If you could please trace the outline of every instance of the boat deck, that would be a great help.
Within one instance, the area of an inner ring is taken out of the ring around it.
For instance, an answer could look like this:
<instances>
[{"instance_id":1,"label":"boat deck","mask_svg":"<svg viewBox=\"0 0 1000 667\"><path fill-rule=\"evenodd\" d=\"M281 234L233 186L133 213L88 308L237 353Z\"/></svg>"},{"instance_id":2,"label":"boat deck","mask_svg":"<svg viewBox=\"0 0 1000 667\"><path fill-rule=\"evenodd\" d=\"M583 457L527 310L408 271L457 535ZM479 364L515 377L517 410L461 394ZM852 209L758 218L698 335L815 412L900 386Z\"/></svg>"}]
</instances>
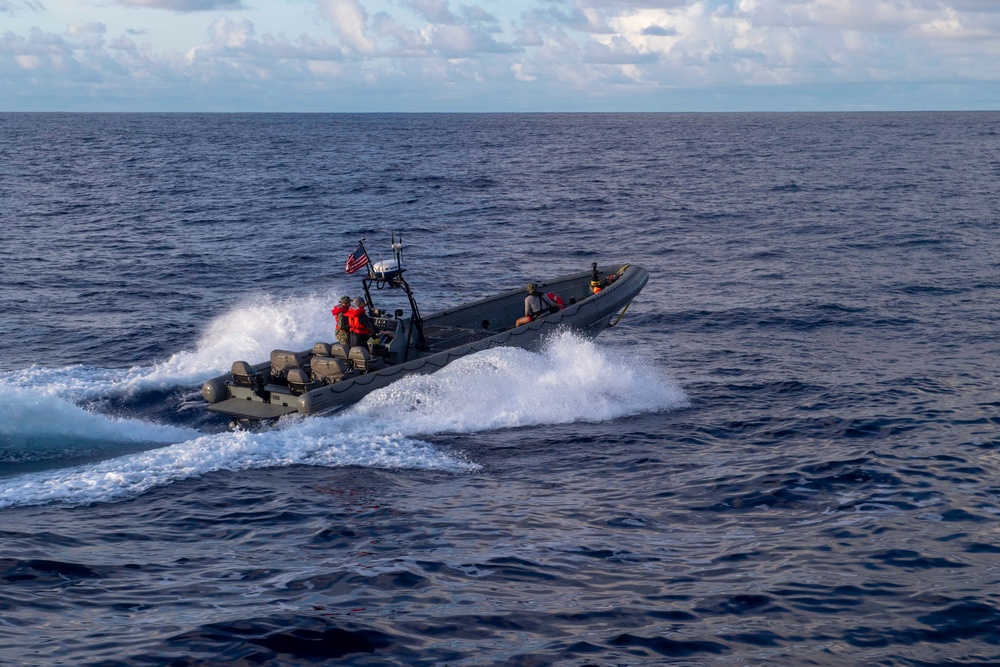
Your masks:
<instances>
[{"instance_id":1,"label":"boat deck","mask_svg":"<svg viewBox=\"0 0 1000 667\"><path fill-rule=\"evenodd\" d=\"M297 411L295 407L286 406L279 404L267 403L239 398L230 398L220 402L207 405L207 410L224 414L239 415L255 419L274 419Z\"/></svg>"}]
</instances>

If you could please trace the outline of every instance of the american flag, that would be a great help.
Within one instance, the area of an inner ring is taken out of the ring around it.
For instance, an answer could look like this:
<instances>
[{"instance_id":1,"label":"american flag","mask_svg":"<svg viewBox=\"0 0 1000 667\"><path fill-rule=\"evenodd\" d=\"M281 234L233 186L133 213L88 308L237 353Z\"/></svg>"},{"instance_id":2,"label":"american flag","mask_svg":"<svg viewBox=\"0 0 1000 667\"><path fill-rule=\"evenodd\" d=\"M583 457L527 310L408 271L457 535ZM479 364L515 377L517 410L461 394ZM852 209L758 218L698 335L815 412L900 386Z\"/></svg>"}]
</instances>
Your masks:
<instances>
[{"instance_id":1,"label":"american flag","mask_svg":"<svg viewBox=\"0 0 1000 667\"><path fill-rule=\"evenodd\" d=\"M347 260L345 269L347 274L353 274L368 263L368 259L363 244L359 243L357 247Z\"/></svg>"}]
</instances>

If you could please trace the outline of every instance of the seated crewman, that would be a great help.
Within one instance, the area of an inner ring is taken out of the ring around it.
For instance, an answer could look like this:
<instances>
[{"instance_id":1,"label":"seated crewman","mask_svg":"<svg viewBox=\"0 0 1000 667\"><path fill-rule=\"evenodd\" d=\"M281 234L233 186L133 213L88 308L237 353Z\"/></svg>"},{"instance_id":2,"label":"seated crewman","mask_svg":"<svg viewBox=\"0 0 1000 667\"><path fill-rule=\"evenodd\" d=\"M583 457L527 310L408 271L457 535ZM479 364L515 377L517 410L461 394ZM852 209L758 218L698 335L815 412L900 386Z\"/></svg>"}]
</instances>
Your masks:
<instances>
[{"instance_id":1,"label":"seated crewman","mask_svg":"<svg viewBox=\"0 0 1000 667\"><path fill-rule=\"evenodd\" d=\"M529 317L533 320L547 313L553 313L558 311L558 307L554 301L545 294L538 291L536 283L532 283L527 286L527 295L525 299L525 317Z\"/></svg>"}]
</instances>

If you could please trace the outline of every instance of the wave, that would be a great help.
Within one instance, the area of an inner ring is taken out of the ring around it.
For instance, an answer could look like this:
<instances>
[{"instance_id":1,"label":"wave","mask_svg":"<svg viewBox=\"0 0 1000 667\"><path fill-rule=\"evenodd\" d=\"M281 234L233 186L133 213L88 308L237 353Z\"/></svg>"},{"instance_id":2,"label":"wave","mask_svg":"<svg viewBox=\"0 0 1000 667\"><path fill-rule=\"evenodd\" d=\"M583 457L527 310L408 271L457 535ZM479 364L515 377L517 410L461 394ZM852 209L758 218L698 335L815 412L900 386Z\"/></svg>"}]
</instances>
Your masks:
<instances>
[{"instance_id":1,"label":"wave","mask_svg":"<svg viewBox=\"0 0 1000 667\"><path fill-rule=\"evenodd\" d=\"M368 397L355 410L376 415L405 415L410 428L422 433L465 432L559 423L607 421L639 413L688 406L688 400L682 389L666 377L661 369L635 353L633 348L603 345L563 332L552 337L541 354L514 348L494 348L457 360L433 375L407 377Z\"/></svg>"},{"instance_id":2,"label":"wave","mask_svg":"<svg viewBox=\"0 0 1000 667\"><path fill-rule=\"evenodd\" d=\"M5 399L0 405L0 463L14 463L86 456L119 450L124 445L159 445L177 442L196 436L197 431L180 427L147 423L137 420L111 417L90 412L63 399L20 388L5 387L3 391Z\"/></svg>"},{"instance_id":3,"label":"wave","mask_svg":"<svg viewBox=\"0 0 1000 667\"><path fill-rule=\"evenodd\" d=\"M463 474L480 468L462 452L442 452L421 438L438 433L470 433L505 428L585 421L603 421L643 412L671 409L688 405L685 392L654 365L636 355L633 348L601 346L565 333L554 336L541 354L513 348L496 348L463 358L432 375L407 377L366 397L361 403L333 416L286 419L270 430L255 432L241 431L193 436L182 429L122 421L91 414L76 414L75 429L105 432L111 439L128 435L182 439L172 444L87 465L32 473L0 481L0 507L58 502L76 505L134 497L152 488L214 472L297 465L346 466L438 470ZM21 427L25 434L32 426Z\"/></svg>"},{"instance_id":4,"label":"wave","mask_svg":"<svg viewBox=\"0 0 1000 667\"><path fill-rule=\"evenodd\" d=\"M203 380L228 370L233 360L244 359L254 362L267 359L272 349L308 349L317 341L333 339L333 319L329 309L340 298L334 293L279 299L266 294L250 297L209 323L192 350L177 352L164 361L122 369L106 369L80 365L58 368L36 367L0 374L0 383L31 390L77 402L108 396L199 385Z\"/></svg>"}]
</instances>

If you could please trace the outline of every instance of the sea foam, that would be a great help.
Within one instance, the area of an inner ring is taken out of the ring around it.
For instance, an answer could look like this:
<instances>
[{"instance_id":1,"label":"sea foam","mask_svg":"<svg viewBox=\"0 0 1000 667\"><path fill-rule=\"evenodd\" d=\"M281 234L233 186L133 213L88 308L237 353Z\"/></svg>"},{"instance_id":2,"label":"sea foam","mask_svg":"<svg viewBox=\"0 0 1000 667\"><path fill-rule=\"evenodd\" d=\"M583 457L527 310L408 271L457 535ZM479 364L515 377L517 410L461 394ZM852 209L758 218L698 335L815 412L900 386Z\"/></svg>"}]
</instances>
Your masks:
<instances>
[{"instance_id":1,"label":"sea foam","mask_svg":"<svg viewBox=\"0 0 1000 667\"><path fill-rule=\"evenodd\" d=\"M118 394L134 394L138 392L199 385L205 380L228 370L233 361L241 359L255 362L267 359L272 349L309 349L316 341L332 341L334 324L330 308L339 299L335 293L280 299L266 294L253 296L239 303L222 315L209 322L193 349L177 352L165 360L121 369L106 369L80 365L57 368L34 366L27 369L0 374L0 383L32 390L44 395L57 396L76 402Z\"/></svg>"},{"instance_id":2,"label":"sea foam","mask_svg":"<svg viewBox=\"0 0 1000 667\"><path fill-rule=\"evenodd\" d=\"M196 430L114 417L92 413L64 399L45 393L0 384L0 390L6 398L0 405L0 463L20 462L75 457L116 451L124 445L144 445L155 446L182 441L199 435Z\"/></svg>"},{"instance_id":3,"label":"sea foam","mask_svg":"<svg viewBox=\"0 0 1000 667\"><path fill-rule=\"evenodd\" d=\"M92 464L0 479L0 507L58 501L77 504L133 497L153 487L217 471L231 471L303 464L308 465L424 469L463 473L479 469L468 454L440 451L425 439L436 433L472 433L495 429L583 421L604 421L642 412L677 408L688 404L684 392L655 365L628 350L602 345L565 333L553 337L541 354L502 346L460 359L435 374L408 377L371 394L358 404L331 416L288 419L267 430L256 432L241 431L191 436L179 430L156 432L157 426L115 422L98 415L77 416L84 431L91 417L114 437L135 428L139 436L183 436L177 443Z\"/></svg>"},{"instance_id":4,"label":"sea foam","mask_svg":"<svg viewBox=\"0 0 1000 667\"><path fill-rule=\"evenodd\" d=\"M0 462L75 459L86 454L113 457L94 463L25 474L0 480L0 507L58 501L75 504L132 497L156 486L217 471L305 464L311 465L433 469L459 473L477 469L463 454L442 453L421 438L437 433L467 433L495 429L581 421L603 421L647 411L685 406L687 397L657 366L627 350L562 333L551 338L541 354L513 348L495 348L458 360L436 374L408 377L366 397L361 403L333 416L288 420L267 431L213 434L90 412L80 406L114 395L196 386L207 378L224 371L234 359L264 360L272 349L308 349L315 341L333 339L329 305L338 301L335 293L281 299L262 294L245 300L209 323L192 350L181 351L161 362L122 369L106 369L79 365L61 368L34 367L0 375L0 385L11 399L0 408ZM115 457L124 446L146 450Z\"/></svg>"}]
</instances>

